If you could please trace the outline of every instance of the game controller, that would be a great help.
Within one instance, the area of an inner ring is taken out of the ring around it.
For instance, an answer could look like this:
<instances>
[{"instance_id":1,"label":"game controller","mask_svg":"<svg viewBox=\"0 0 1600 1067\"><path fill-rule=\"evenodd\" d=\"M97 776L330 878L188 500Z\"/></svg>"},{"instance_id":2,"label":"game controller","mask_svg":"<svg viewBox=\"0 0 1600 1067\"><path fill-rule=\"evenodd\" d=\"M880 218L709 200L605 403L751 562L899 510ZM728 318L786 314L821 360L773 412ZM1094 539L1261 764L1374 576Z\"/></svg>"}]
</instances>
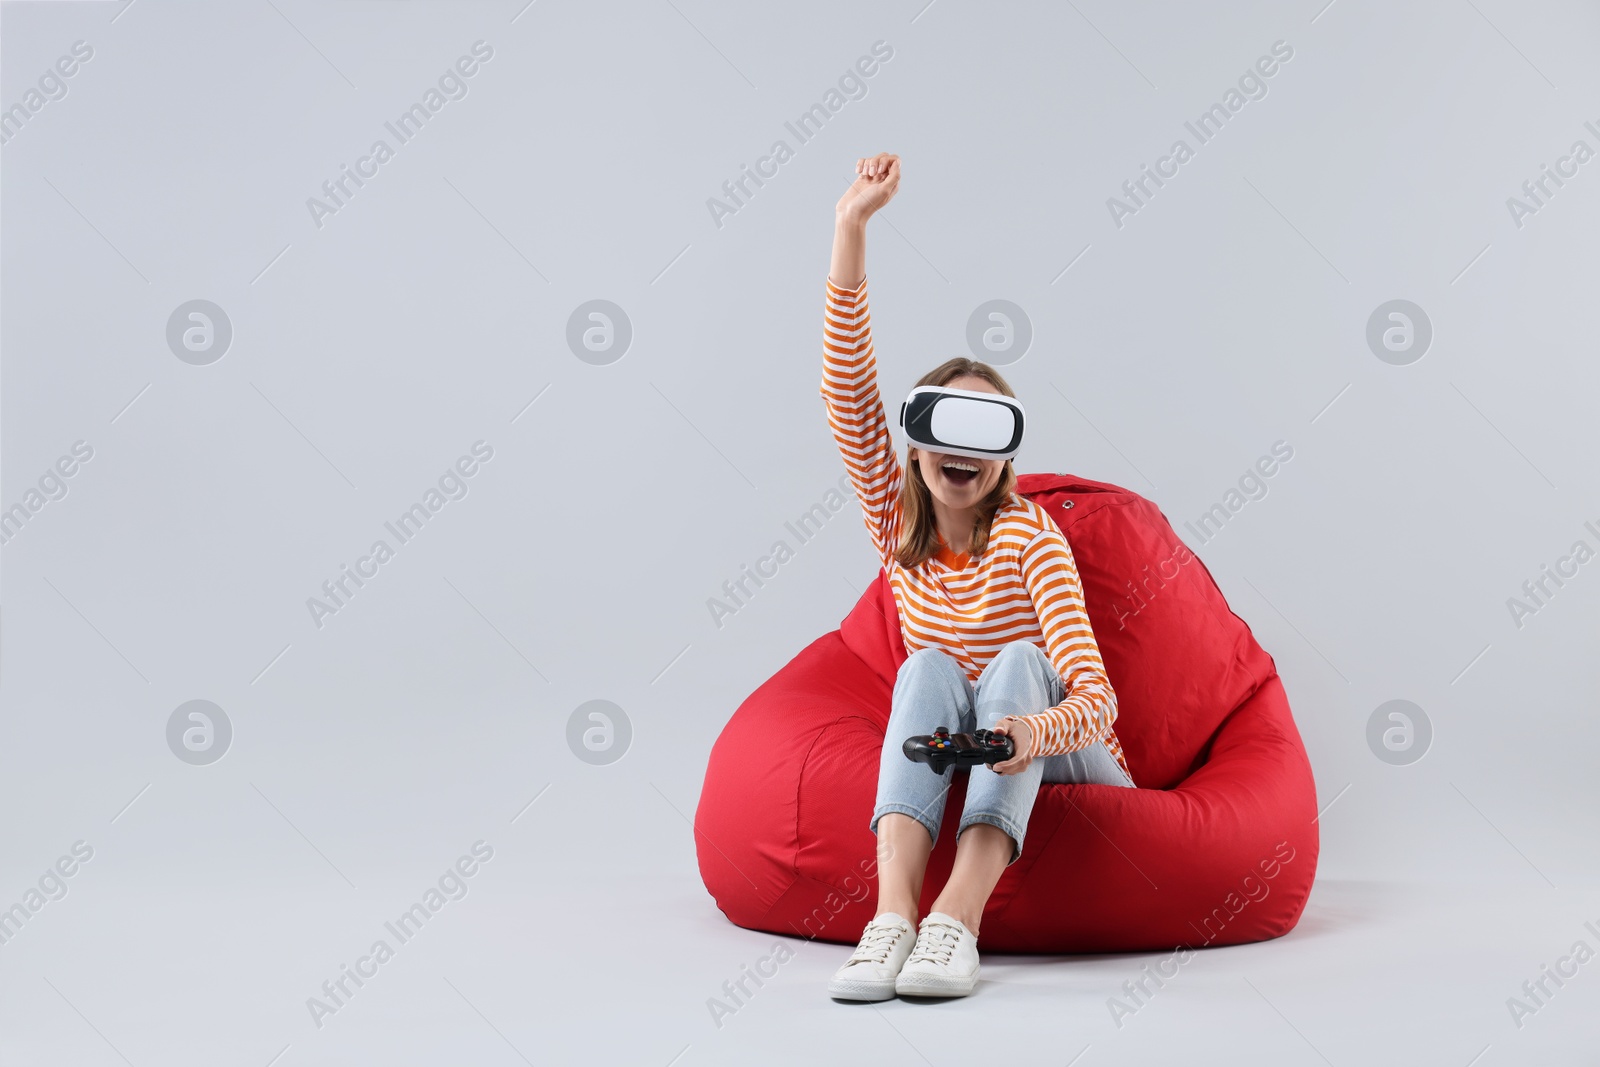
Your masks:
<instances>
[{"instance_id":1,"label":"game controller","mask_svg":"<svg viewBox=\"0 0 1600 1067\"><path fill-rule=\"evenodd\" d=\"M971 767L979 765L991 765L1011 759L1014 754L1014 744L1009 736L981 728L972 734L962 733L951 734L946 727L941 726L931 735L920 735L907 738L903 745L903 751L907 759L926 763L939 775L952 765Z\"/></svg>"}]
</instances>

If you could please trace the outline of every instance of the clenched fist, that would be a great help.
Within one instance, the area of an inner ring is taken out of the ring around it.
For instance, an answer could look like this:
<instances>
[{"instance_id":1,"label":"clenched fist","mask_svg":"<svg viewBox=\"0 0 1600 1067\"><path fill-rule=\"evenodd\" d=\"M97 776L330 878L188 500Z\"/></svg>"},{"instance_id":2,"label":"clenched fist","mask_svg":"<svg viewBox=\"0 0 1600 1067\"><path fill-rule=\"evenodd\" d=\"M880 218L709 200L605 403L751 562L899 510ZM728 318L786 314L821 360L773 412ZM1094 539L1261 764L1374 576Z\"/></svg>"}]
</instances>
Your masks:
<instances>
[{"instance_id":1,"label":"clenched fist","mask_svg":"<svg viewBox=\"0 0 1600 1067\"><path fill-rule=\"evenodd\" d=\"M898 155L882 153L876 156L858 159L856 166L857 177L836 205L836 216L842 220L863 223L890 201L897 191L900 177L900 164Z\"/></svg>"}]
</instances>

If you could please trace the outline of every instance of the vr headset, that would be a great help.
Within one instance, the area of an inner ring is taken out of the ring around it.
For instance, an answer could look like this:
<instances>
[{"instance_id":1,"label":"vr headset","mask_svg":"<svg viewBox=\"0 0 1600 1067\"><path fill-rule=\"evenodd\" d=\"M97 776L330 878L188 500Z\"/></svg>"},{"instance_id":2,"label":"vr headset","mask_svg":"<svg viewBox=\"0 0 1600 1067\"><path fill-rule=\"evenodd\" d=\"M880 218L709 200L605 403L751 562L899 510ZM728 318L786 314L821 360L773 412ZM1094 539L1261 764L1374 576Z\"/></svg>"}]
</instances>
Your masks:
<instances>
[{"instance_id":1,"label":"vr headset","mask_svg":"<svg viewBox=\"0 0 1600 1067\"><path fill-rule=\"evenodd\" d=\"M911 444L930 451L973 458L1003 460L1014 458L1020 447L1024 426L1024 411L1018 400L999 394L935 386L920 386L913 389L900 409L899 422Z\"/></svg>"}]
</instances>

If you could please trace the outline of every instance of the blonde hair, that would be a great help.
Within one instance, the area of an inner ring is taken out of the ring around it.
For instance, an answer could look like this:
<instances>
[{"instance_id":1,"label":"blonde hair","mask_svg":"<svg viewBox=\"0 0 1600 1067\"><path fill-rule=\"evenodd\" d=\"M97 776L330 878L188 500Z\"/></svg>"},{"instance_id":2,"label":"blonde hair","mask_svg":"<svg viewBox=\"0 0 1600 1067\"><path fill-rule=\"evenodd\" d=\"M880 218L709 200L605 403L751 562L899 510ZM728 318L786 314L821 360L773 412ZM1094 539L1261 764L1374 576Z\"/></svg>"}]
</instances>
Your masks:
<instances>
[{"instance_id":1,"label":"blonde hair","mask_svg":"<svg viewBox=\"0 0 1600 1067\"><path fill-rule=\"evenodd\" d=\"M913 461L908 445L900 498L902 514L901 536L893 557L905 568L915 567L935 555L938 544L932 494L922 475L919 463ZM969 554L979 557L986 549L993 519L998 510L1010 502L1016 483L1012 462L1006 459L996 485L977 506L977 512L966 549ZM1000 374L990 365L964 357L955 357L939 365L916 382L917 386L943 386L966 375L982 378L1006 396L1015 398L1013 390ZM960 546L952 544L951 549L962 551Z\"/></svg>"}]
</instances>

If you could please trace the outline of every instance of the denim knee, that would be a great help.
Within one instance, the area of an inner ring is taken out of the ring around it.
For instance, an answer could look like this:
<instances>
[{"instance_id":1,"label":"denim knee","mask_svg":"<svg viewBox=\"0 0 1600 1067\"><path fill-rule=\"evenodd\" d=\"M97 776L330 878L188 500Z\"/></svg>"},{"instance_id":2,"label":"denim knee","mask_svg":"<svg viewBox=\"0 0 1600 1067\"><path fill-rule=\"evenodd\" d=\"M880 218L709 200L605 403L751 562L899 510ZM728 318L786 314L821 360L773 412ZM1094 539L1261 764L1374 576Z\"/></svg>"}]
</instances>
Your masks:
<instances>
[{"instance_id":1,"label":"denim knee","mask_svg":"<svg viewBox=\"0 0 1600 1067\"><path fill-rule=\"evenodd\" d=\"M954 658L942 649L929 645L911 653L899 669L896 679L909 672L931 672L937 674L941 673L954 676L965 682L967 676L964 670Z\"/></svg>"},{"instance_id":2,"label":"denim knee","mask_svg":"<svg viewBox=\"0 0 1600 1067\"><path fill-rule=\"evenodd\" d=\"M1059 702L1063 683L1044 651L1031 641L1020 640L1004 645L986 667L975 685L978 726L990 726L1006 715L1026 716L1040 712Z\"/></svg>"},{"instance_id":3,"label":"denim knee","mask_svg":"<svg viewBox=\"0 0 1600 1067\"><path fill-rule=\"evenodd\" d=\"M944 711L938 706L943 702L957 718L970 708L973 687L960 663L940 649L930 647L917 650L900 667L894 684L892 713L903 718L908 715L918 718ZM957 720L945 724L957 729Z\"/></svg>"},{"instance_id":4,"label":"denim knee","mask_svg":"<svg viewBox=\"0 0 1600 1067\"><path fill-rule=\"evenodd\" d=\"M1054 667L1044 649L1031 640L1019 639L1006 644L992 659L986 670L1011 669L1018 667L1036 667L1041 665L1054 671Z\"/></svg>"}]
</instances>

